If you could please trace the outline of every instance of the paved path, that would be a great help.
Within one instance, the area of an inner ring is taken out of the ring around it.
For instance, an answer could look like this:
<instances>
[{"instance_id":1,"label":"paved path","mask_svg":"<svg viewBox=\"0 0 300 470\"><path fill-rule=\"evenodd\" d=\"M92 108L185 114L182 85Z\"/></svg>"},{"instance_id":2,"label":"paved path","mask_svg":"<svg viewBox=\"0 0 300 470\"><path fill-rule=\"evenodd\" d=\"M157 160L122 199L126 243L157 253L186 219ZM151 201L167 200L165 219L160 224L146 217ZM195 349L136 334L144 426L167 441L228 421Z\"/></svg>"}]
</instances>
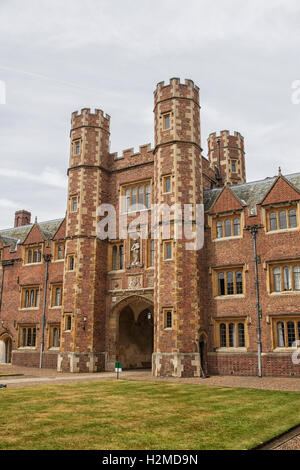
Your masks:
<instances>
[{"instance_id":1,"label":"paved path","mask_svg":"<svg viewBox=\"0 0 300 470\"><path fill-rule=\"evenodd\" d=\"M164 382L173 382L195 384L206 386L239 387L261 389L291 391L300 391L300 378L252 377L224 376L213 376L205 379L197 378L153 377L150 371L140 370L134 371L125 371L120 374L120 379ZM67 382L78 382L94 380L115 379L117 375L113 372L104 372L91 374L87 373L74 374L70 373L59 373L53 369L46 369L30 368L0 364L0 384L6 384L8 388L19 386L66 383ZM1 376L1 374L24 374L21 376Z\"/></svg>"}]
</instances>

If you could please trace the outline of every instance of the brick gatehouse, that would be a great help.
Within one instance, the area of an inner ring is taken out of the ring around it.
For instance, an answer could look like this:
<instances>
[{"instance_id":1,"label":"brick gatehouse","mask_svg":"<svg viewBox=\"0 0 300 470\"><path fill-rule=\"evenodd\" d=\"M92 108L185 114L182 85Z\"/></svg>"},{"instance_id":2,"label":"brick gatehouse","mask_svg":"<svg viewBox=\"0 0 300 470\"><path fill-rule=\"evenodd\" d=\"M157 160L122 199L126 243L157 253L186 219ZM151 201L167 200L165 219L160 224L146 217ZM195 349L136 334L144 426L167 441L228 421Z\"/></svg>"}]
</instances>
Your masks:
<instances>
[{"instance_id":1,"label":"brick gatehouse","mask_svg":"<svg viewBox=\"0 0 300 470\"><path fill-rule=\"evenodd\" d=\"M0 363L11 362L18 365L56 368L60 371L93 372L114 369L115 360L121 362L124 368L152 368L153 374L185 377L200 376L201 369L210 374L256 375L258 368L257 339L258 317L261 325L261 369L263 375L286 376L300 376L300 367L291 360L296 342L300 335L300 174L265 176L259 181L246 183L244 140L239 132L222 131L219 135L213 133L208 136L208 157L203 157L201 148L199 90L192 81L173 78L168 85L159 82L154 93L154 119L155 137L154 148L149 144L141 146L136 154L131 148L118 155L109 152L110 117L99 110L83 109L72 114L67 210L65 219L31 223L31 213L24 210L16 211L14 228L0 231ZM96 228L104 215L96 211L101 204L113 204L117 213L117 234L125 216L128 225L143 213L143 221L149 220L151 204L205 204L205 238L203 249L186 250L186 238L177 239L174 234L175 213L171 222L171 229L167 239L163 234L163 223L158 226L158 239L135 239L129 236L108 240L99 239Z\"/></svg>"}]
</instances>

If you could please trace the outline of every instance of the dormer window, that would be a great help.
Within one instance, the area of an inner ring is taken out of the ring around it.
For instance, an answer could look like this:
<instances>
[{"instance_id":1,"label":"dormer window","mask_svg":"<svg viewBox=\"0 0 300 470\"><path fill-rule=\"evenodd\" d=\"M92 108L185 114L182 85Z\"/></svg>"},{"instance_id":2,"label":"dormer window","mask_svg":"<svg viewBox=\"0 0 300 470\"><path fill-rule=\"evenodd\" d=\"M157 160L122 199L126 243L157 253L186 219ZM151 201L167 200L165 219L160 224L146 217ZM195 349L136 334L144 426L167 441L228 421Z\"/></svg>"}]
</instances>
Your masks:
<instances>
[{"instance_id":1,"label":"dormer window","mask_svg":"<svg viewBox=\"0 0 300 470\"><path fill-rule=\"evenodd\" d=\"M297 210L295 206L291 206L293 207L287 208L281 207L269 209L267 212L267 231L270 232L280 230L285 230L295 228L297 228L298 224L297 215Z\"/></svg>"},{"instance_id":2,"label":"dormer window","mask_svg":"<svg viewBox=\"0 0 300 470\"><path fill-rule=\"evenodd\" d=\"M25 263L23 264L30 264L41 263L42 261L42 246L37 246L35 247L29 247L25 249Z\"/></svg>"},{"instance_id":3,"label":"dormer window","mask_svg":"<svg viewBox=\"0 0 300 470\"><path fill-rule=\"evenodd\" d=\"M218 217L213 221L213 239L220 239L232 237L237 237L241 235L241 216L236 214L228 216Z\"/></svg>"}]
</instances>

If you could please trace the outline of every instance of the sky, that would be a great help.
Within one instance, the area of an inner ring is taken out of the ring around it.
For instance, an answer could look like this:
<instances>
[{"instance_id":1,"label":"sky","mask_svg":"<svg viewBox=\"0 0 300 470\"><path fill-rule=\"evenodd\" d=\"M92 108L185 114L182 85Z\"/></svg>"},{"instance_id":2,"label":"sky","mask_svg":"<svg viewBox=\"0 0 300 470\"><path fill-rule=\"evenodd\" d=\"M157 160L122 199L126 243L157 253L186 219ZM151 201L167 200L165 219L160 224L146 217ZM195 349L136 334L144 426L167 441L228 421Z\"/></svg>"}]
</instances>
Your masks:
<instances>
[{"instance_id":1,"label":"sky","mask_svg":"<svg viewBox=\"0 0 300 470\"><path fill-rule=\"evenodd\" d=\"M277 175L279 165L284 175L300 171L299 158L300 96L300 29L300 2L296 0L241 1L236 0L103 0L0 0L0 229L13 227L15 210L27 209L40 221L64 217L66 211L70 121L71 113L84 107L99 108L111 116L111 153L134 147L137 152L140 145L153 142L153 92L157 83L175 77L192 79L200 88L201 114L201 129L203 153L207 157L207 138L209 133L226 129L240 132L245 138L247 182Z\"/></svg>"}]
</instances>

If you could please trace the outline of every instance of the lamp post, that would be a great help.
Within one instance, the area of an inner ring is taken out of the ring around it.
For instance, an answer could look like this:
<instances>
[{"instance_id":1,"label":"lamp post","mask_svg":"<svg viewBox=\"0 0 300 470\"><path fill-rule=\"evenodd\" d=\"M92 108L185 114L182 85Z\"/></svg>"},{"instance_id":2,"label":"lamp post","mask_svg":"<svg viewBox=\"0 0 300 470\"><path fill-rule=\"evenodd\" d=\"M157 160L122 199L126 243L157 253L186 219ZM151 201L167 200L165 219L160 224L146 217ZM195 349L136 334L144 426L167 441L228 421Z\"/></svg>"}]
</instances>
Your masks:
<instances>
[{"instance_id":1,"label":"lamp post","mask_svg":"<svg viewBox=\"0 0 300 470\"><path fill-rule=\"evenodd\" d=\"M262 378L262 372L261 355L262 351L261 336L261 323L262 313L260 305L259 279L258 276L258 267L257 244L257 234L261 226L259 225L254 225L245 228L250 231L252 237L253 243L254 262L255 270L255 278L256 300L257 324L257 345L258 367L258 377Z\"/></svg>"},{"instance_id":2,"label":"lamp post","mask_svg":"<svg viewBox=\"0 0 300 470\"><path fill-rule=\"evenodd\" d=\"M43 310L42 325L41 345L40 352L40 361L39 368L42 368L42 364L44 348L44 339L46 320L46 315L47 295L47 291L49 272L49 263L51 262L51 258L52 258L51 254L46 254L45 256L44 254L45 268L45 273L44 294Z\"/></svg>"}]
</instances>

